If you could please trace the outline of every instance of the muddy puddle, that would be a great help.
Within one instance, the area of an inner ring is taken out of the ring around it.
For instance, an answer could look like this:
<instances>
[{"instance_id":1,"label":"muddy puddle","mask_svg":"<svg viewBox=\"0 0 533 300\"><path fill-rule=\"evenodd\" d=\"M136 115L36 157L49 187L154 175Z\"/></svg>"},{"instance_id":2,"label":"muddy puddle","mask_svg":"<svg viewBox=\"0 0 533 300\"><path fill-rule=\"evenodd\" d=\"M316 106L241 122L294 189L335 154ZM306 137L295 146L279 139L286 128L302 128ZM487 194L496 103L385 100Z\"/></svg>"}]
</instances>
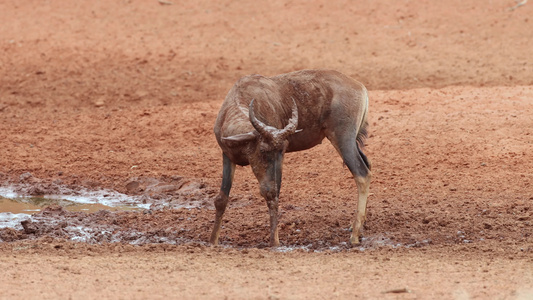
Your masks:
<instances>
[{"instance_id":1,"label":"muddy puddle","mask_svg":"<svg viewBox=\"0 0 533 300\"><path fill-rule=\"evenodd\" d=\"M91 190L82 186L65 185L58 182L50 182L36 178L29 173L21 174L19 182L7 182L0 189L0 242L38 239L44 237L49 237L89 243L113 243L117 242L133 244L162 243L177 244L197 240L196 233L191 233L188 225L197 223L198 216L196 211L208 208L204 213L211 217L210 206L213 206L211 196L214 192L208 188L201 182L177 176L163 179L147 178L139 179L133 178L126 182L123 189L127 194L112 190ZM208 220L202 220L202 225Z\"/></svg>"},{"instance_id":2,"label":"muddy puddle","mask_svg":"<svg viewBox=\"0 0 533 300\"><path fill-rule=\"evenodd\" d=\"M81 212L92 213L103 210L114 211L136 211L146 209L150 205L142 204L135 204L125 200L126 195L114 195L110 197L99 197L94 194L90 195L71 196L61 195L31 196L25 196L19 195L8 189L4 188L0 190L0 228L11 228L20 229L22 221L31 220L33 215L38 213L47 207L52 206L60 207L66 211L73 212Z\"/></svg>"},{"instance_id":3,"label":"muddy puddle","mask_svg":"<svg viewBox=\"0 0 533 300\"><path fill-rule=\"evenodd\" d=\"M61 199L54 199L42 197L24 197L13 199L11 199L0 197L0 214L4 213L19 214L32 214L36 212L40 212L45 206L57 205L61 206L68 211L82 211L90 213L99 211L100 210L109 210L113 211L124 210L138 210L143 209L142 207L131 205L110 206L99 203L82 203Z\"/></svg>"},{"instance_id":4,"label":"muddy puddle","mask_svg":"<svg viewBox=\"0 0 533 300\"><path fill-rule=\"evenodd\" d=\"M178 176L167 179L145 178L131 178L124 187L128 194L121 193L113 190L91 190L81 186L68 186L55 182L48 182L35 177L30 173L25 173L20 176L19 182L6 183L0 190L0 228L20 228L20 220L30 219L34 215L40 212L45 208L51 206L58 206L67 212L76 212L93 213L103 210L112 212L125 211L138 211L150 209L154 210L167 209L191 209L211 205L212 201L209 195L214 192L205 189L205 185L201 182Z\"/></svg>"},{"instance_id":5,"label":"muddy puddle","mask_svg":"<svg viewBox=\"0 0 533 300\"><path fill-rule=\"evenodd\" d=\"M137 197L124 194L113 191L103 190L88 190L83 188L73 189L69 189L62 187L55 187L51 191L58 190L62 193L48 193L50 192L37 193L27 190L33 187L30 185L14 185L6 187L0 187L0 199L4 199L11 200L11 206L15 209L18 203L21 207L25 205L36 209L55 204L66 207L85 209L90 210L97 211L99 206L103 208L116 207L131 207L148 208L149 204L142 203ZM0 212L10 212L2 208L3 204L0 208ZM87 207L80 207L85 204Z\"/></svg>"}]
</instances>

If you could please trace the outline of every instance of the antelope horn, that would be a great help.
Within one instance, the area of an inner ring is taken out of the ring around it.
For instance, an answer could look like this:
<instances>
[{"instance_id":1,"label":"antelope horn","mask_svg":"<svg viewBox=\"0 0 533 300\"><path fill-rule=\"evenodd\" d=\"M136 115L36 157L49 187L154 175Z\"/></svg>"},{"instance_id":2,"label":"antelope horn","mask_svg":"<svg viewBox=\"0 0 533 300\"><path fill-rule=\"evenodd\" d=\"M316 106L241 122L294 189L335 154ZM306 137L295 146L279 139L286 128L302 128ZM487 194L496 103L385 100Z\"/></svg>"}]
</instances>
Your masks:
<instances>
[{"instance_id":1,"label":"antelope horn","mask_svg":"<svg viewBox=\"0 0 533 300\"><path fill-rule=\"evenodd\" d=\"M281 130L271 126L266 125L255 117L254 108L253 104L255 99L252 99L249 109L249 117L251 122L254 127L261 135L266 137L271 140L275 139L280 141L286 139L290 135L295 133L298 123L298 109L294 99L292 99L293 104L292 111L292 115L287 125Z\"/></svg>"},{"instance_id":2,"label":"antelope horn","mask_svg":"<svg viewBox=\"0 0 533 300\"><path fill-rule=\"evenodd\" d=\"M284 129L282 129L280 135L282 139L284 139L291 135L295 133L298 125L298 109L295 100L291 97L293 103L292 110L292 115Z\"/></svg>"},{"instance_id":3,"label":"antelope horn","mask_svg":"<svg viewBox=\"0 0 533 300\"><path fill-rule=\"evenodd\" d=\"M272 140L274 136L274 133L277 129L273 127L267 125L262 122L255 117L254 108L253 104L255 99L251 99L253 100L250 102L249 111L249 117L250 121L255 129L263 136L268 138Z\"/></svg>"}]
</instances>

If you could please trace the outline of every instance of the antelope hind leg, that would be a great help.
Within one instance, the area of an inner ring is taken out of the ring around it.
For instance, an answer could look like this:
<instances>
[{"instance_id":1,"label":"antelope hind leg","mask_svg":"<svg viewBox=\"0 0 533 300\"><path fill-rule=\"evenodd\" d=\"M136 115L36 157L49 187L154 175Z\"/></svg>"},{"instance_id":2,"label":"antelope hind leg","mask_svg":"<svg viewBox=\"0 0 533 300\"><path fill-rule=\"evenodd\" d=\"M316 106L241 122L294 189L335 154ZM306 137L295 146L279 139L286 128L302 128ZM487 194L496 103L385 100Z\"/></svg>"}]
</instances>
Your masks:
<instances>
[{"instance_id":1,"label":"antelope hind leg","mask_svg":"<svg viewBox=\"0 0 533 300\"><path fill-rule=\"evenodd\" d=\"M357 142L355 133L347 134L349 133L335 132L337 133L326 135L330 140L342 157L344 162L348 167L356 182L358 193L357 215L351 227L350 244L355 245L360 243L359 239L362 233L362 227L366 219L366 209L371 175L370 166L370 162L363 152L361 151Z\"/></svg>"},{"instance_id":2,"label":"antelope hind leg","mask_svg":"<svg viewBox=\"0 0 533 300\"><path fill-rule=\"evenodd\" d=\"M356 245L360 243L359 239L362 235L362 227L366 220L366 209L369 191L370 173L365 177L361 177L355 176L358 192L358 198L357 213L356 218L353 223L351 227L351 231L350 242L352 245Z\"/></svg>"}]
</instances>

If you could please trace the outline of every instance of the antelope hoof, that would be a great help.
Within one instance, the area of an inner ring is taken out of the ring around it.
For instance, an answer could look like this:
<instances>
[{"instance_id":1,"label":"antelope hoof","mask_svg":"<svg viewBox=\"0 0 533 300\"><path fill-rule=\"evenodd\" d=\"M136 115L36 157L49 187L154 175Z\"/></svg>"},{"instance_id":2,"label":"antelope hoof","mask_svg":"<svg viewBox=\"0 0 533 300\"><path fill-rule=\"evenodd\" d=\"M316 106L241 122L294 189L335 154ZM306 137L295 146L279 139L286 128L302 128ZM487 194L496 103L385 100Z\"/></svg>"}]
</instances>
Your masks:
<instances>
[{"instance_id":1,"label":"antelope hoof","mask_svg":"<svg viewBox=\"0 0 533 300\"><path fill-rule=\"evenodd\" d=\"M277 239L270 242L270 247L272 248L276 248L280 246L280 244L279 239Z\"/></svg>"},{"instance_id":2,"label":"antelope hoof","mask_svg":"<svg viewBox=\"0 0 533 300\"><path fill-rule=\"evenodd\" d=\"M358 235L354 235L352 234L350 238L350 244L354 246L360 244L359 236Z\"/></svg>"},{"instance_id":3,"label":"antelope hoof","mask_svg":"<svg viewBox=\"0 0 533 300\"><path fill-rule=\"evenodd\" d=\"M210 238L209 243L210 241L211 246L217 246L219 241L219 237L217 233L215 231Z\"/></svg>"}]
</instances>

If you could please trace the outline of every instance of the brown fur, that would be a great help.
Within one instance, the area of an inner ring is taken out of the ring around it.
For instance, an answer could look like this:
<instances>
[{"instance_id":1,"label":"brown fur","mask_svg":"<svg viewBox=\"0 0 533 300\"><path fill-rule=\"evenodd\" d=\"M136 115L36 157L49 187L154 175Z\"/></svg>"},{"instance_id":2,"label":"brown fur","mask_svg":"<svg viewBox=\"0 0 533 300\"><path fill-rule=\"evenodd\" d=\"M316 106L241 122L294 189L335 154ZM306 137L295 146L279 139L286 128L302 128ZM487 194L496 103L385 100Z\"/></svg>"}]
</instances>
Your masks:
<instances>
[{"instance_id":1,"label":"brown fur","mask_svg":"<svg viewBox=\"0 0 533 300\"><path fill-rule=\"evenodd\" d=\"M277 233L278 206L283 153L308 149L322 142L326 136L341 155L355 177L359 192L358 216L354 225L357 237L352 236L351 241L357 243L364 216L361 211L366 209L366 200L370 175L370 163L359 147L362 143L367 131L368 96L366 88L360 83L338 72L329 70L304 70L271 77L252 75L239 79L229 92L223 103L216 121L214 130L217 141L223 151L224 161L223 183L220 194L215 201L217 216L211 240L215 245L218 241L221 219L227 204L235 165L250 165L260 184L261 193L267 202L269 208L271 225L271 245L276 247L279 243ZM297 109L297 131L282 140L274 140L259 133L250 122L249 106L253 98L253 116L274 131L284 129L289 123L295 102Z\"/></svg>"}]
</instances>

